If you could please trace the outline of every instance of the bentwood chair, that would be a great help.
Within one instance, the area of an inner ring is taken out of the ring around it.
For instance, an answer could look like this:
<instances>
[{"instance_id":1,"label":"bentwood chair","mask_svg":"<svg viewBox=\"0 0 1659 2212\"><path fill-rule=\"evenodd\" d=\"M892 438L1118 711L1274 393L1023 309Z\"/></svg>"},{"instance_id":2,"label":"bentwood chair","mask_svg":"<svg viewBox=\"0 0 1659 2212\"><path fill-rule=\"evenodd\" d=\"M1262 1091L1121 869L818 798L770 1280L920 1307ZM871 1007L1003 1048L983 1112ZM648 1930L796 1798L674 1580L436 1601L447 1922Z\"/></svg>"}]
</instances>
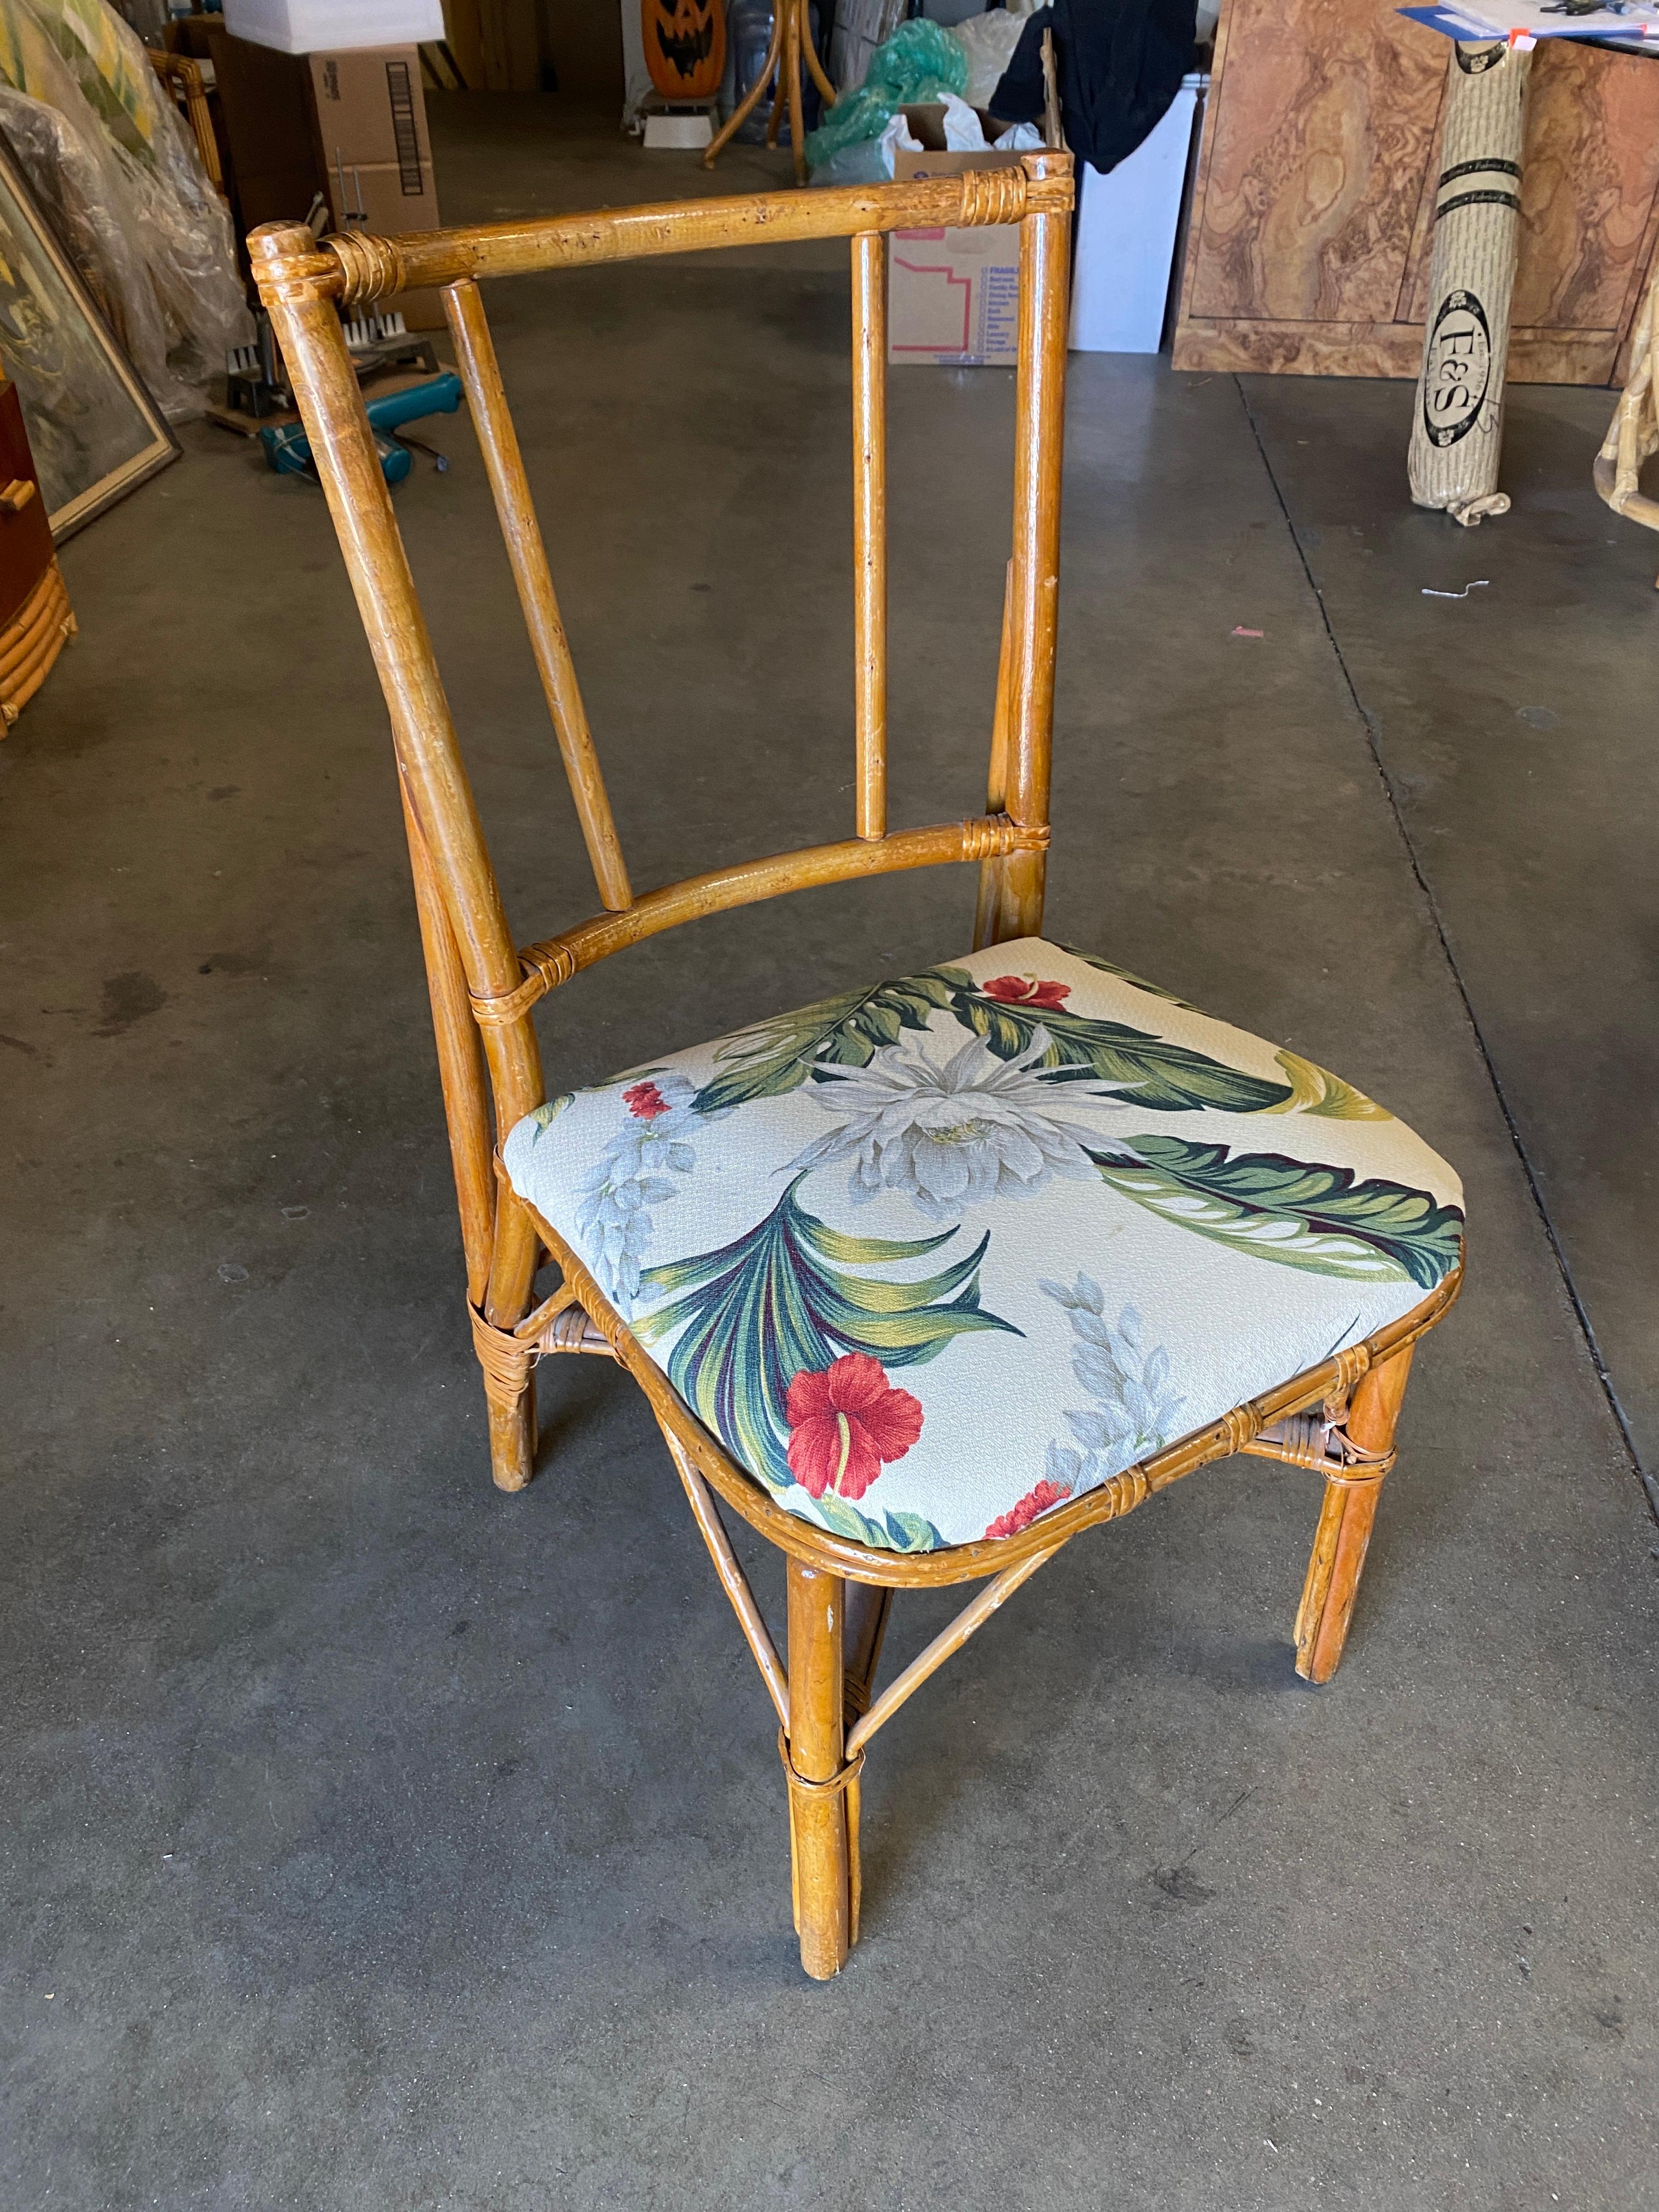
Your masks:
<instances>
[{"instance_id":1,"label":"bentwood chair","mask_svg":"<svg viewBox=\"0 0 1659 2212\"><path fill-rule=\"evenodd\" d=\"M1453 1172L1387 1111L1312 1063L1225 1025L1103 962L1043 941L1071 179L1069 156L1041 152L1015 168L875 187L728 198L380 239L270 225L250 239L254 269L288 364L389 708L431 996L495 1482L515 1492L532 1472L534 1364L558 1352L612 1357L642 1388L781 1721L797 1926L806 1972L833 1976L859 1932L859 1777L871 1738L946 1658L1071 1539L1225 1455L1250 1451L1318 1473L1324 1495L1294 1636L1298 1672L1323 1682L1339 1663L1415 1340L1445 1313L1461 1283L1462 1217ZM623 863L483 312L479 279L769 240L852 240L855 836L634 893ZM1018 224L1020 256L1014 523L984 815L890 830L885 801L885 275L890 231ZM421 285L442 286L461 373L603 911L556 937L514 949L338 314ZM576 971L672 926L805 887L949 861L980 866L975 951L795 1011L572 1095L544 1087L532 1009ZM878 1693L873 1679L894 1589L982 1582L956 1620ZM717 1498L787 1555L787 1670L731 1546ZM529 1310L544 1250L562 1270L562 1287Z\"/></svg>"}]
</instances>

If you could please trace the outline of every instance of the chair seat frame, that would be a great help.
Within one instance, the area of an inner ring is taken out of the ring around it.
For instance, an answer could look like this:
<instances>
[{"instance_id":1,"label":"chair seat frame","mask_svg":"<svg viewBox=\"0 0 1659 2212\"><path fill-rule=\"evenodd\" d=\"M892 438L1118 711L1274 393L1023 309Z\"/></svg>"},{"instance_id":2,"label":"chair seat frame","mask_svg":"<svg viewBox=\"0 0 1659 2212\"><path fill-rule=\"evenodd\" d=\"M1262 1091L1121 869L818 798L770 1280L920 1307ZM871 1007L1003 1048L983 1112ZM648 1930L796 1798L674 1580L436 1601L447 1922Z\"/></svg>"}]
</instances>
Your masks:
<instances>
[{"instance_id":1,"label":"chair seat frame","mask_svg":"<svg viewBox=\"0 0 1659 2212\"><path fill-rule=\"evenodd\" d=\"M531 1479L536 1451L534 1367L548 1355L598 1355L616 1359L643 1389L777 1715L790 1815L794 1915L804 1970L820 1980L838 1972L859 1933L860 1778L867 1744L883 1724L1028 1579L1085 1528L1121 1516L1200 1466L1243 1451L1320 1473L1325 1491L1295 1632L1297 1672L1324 1682L1340 1660L1414 1346L1458 1295L1462 1267L1395 1324L1196 1431L1009 1536L904 1555L842 1540L783 1510L694 1417L557 1228L512 1191L496 1142L548 1097L532 1018L536 1004L580 970L665 928L802 888L947 862L978 864L975 947L1040 933L1046 878L1072 179L1070 155L1045 150L1012 167L886 185L675 204L379 239L358 234L316 241L304 225L269 224L249 237L251 262L284 356L388 706L428 977L466 1264L468 1307L489 1408L492 1470L499 1488L517 1492ZM733 866L635 896L622 854L481 301L480 279L727 246L836 236L851 240L855 800L853 838ZM1018 225L1020 261L1013 546L1007 574L985 814L963 821L890 830L886 806L886 239L896 229ZM509 933L434 653L341 327L341 312L425 285L439 286L539 675L603 908L576 927L520 949ZM893 1590L969 1582L984 1585L951 1624L878 1694L874 1682ZM787 1666L732 1547L721 1504L781 1549L787 1563ZM559 1267L560 1287L532 1310L534 1276L545 1255Z\"/></svg>"}]
</instances>

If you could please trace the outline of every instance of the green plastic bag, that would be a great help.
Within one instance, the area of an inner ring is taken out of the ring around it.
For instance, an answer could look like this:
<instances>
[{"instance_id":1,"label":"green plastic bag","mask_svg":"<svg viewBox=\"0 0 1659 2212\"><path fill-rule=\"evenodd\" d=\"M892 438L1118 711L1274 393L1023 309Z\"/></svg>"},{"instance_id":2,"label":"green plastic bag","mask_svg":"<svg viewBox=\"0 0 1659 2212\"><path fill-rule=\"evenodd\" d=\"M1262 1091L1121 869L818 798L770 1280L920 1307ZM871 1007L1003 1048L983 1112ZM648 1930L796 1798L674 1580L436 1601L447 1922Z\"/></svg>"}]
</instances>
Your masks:
<instances>
[{"instance_id":1,"label":"green plastic bag","mask_svg":"<svg viewBox=\"0 0 1659 2212\"><path fill-rule=\"evenodd\" d=\"M963 47L943 27L927 18L906 21L872 57L864 82L857 90L842 94L820 127L807 136L804 148L809 166L818 169L842 149L878 137L901 106L939 101L946 91L962 95L968 82L968 61Z\"/></svg>"}]
</instances>

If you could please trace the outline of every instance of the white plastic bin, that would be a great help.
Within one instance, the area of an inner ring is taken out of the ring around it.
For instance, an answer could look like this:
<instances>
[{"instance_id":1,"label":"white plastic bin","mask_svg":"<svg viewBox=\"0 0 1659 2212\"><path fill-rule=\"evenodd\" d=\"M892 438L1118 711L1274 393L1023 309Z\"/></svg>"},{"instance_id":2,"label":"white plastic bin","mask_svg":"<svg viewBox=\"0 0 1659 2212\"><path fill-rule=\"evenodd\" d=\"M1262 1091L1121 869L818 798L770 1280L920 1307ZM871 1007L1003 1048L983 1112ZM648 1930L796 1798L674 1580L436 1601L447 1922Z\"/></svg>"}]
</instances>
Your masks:
<instances>
[{"instance_id":1,"label":"white plastic bin","mask_svg":"<svg viewBox=\"0 0 1659 2212\"><path fill-rule=\"evenodd\" d=\"M1190 156L1206 76L1195 73L1186 77L1170 107L1142 145L1109 173L1080 164L1081 185L1069 345L1082 351L1157 353L1162 337Z\"/></svg>"},{"instance_id":2,"label":"white plastic bin","mask_svg":"<svg viewBox=\"0 0 1659 2212\"><path fill-rule=\"evenodd\" d=\"M446 37L441 0L224 0L224 22L231 35L292 54L415 44Z\"/></svg>"}]
</instances>

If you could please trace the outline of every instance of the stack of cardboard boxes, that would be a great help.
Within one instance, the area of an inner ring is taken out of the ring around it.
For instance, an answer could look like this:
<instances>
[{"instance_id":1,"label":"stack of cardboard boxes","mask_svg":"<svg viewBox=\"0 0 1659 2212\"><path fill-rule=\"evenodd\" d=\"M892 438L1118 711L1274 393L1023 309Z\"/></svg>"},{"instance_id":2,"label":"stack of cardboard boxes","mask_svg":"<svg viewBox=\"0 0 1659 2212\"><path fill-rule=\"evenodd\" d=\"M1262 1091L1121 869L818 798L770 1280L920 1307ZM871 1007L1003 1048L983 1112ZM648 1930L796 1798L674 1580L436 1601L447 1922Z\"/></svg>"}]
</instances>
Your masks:
<instances>
[{"instance_id":1,"label":"stack of cardboard boxes","mask_svg":"<svg viewBox=\"0 0 1659 2212\"><path fill-rule=\"evenodd\" d=\"M440 221L417 47L413 45L294 53L233 35L218 17L182 17L169 28L169 43L211 64L222 164L239 239L263 222L306 219L321 194L330 229L390 234L437 228ZM436 294L410 293L397 301L410 329L437 328L444 321Z\"/></svg>"}]
</instances>

